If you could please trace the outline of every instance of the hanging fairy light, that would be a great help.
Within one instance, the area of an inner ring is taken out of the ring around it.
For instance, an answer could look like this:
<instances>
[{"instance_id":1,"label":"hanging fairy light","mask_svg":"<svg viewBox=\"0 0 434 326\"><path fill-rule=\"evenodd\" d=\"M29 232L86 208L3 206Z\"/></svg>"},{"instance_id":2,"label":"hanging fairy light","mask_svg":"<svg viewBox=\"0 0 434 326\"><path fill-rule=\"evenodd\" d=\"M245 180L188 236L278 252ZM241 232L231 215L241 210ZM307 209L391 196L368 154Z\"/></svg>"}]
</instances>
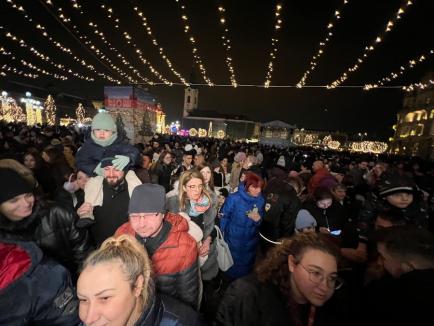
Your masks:
<instances>
[{"instance_id":1,"label":"hanging fairy light","mask_svg":"<svg viewBox=\"0 0 434 326\"><path fill-rule=\"evenodd\" d=\"M170 70L185 86L189 86L189 85L183 76L177 71L173 68L173 65L171 61L165 53L163 47L159 44L157 40L153 35L152 30L148 21L147 18L142 11L141 12L137 6L134 9L134 10L139 18L140 19L142 20L142 26L145 28L146 32L145 34L151 39L152 43L154 46L158 51L162 60L166 63L167 66Z\"/></svg>"},{"instance_id":2,"label":"hanging fairy light","mask_svg":"<svg viewBox=\"0 0 434 326\"><path fill-rule=\"evenodd\" d=\"M316 54L312 58L310 62L310 66L304 73L302 77L297 84L298 89L302 87L306 84L308 78L312 71L314 71L317 67L319 58L324 54L327 43L329 43L333 36L333 30L341 17L341 13L346 4L348 4L348 0L344 0L340 7L335 10L332 18L327 25L326 30L326 35L324 39L319 43L319 48Z\"/></svg>"},{"instance_id":3,"label":"hanging fairy light","mask_svg":"<svg viewBox=\"0 0 434 326\"><path fill-rule=\"evenodd\" d=\"M86 60L75 55L71 49L65 46L59 41L53 38L48 32L45 26L41 24L36 22L34 18L30 17L29 13L22 6L18 6L13 0L6 0L6 2L10 4L11 7L15 9L24 16L27 21L34 26L35 30L41 33L44 37L50 41L52 45L68 55L73 58L73 60L92 72L105 79L112 82L120 83L120 81L102 72L96 70L94 66L86 62ZM88 81L93 81L92 79Z\"/></svg>"},{"instance_id":4,"label":"hanging fairy light","mask_svg":"<svg viewBox=\"0 0 434 326\"><path fill-rule=\"evenodd\" d=\"M401 65L399 71L395 72L391 72L387 77L384 77L376 82L372 84L367 84L364 86L364 90L368 90L382 86L386 83L391 81L401 76L408 70L412 69L418 65L420 63L424 62L426 59L434 54L434 50L430 50L428 54L423 54L416 58L412 59L411 58L408 62L407 67Z\"/></svg>"},{"instance_id":5,"label":"hanging fairy light","mask_svg":"<svg viewBox=\"0 0 434 326\"><path fill-rule=\"evenodd\" d=\"M393 27L396 25L397 21L403 17L401 15L405 13L409 6L413 5L412 1L408 0L404 6L399 8L394 17L390 20L388 22L385 29L378 35L375 38L371 43L371 44L366 46L363 51L362 55L358 57L355 64L347 69L343 74L334 81L326 86L329 90L335 88L347 80L350 74L358 70L361 65L366 59L369 55L371 53L375 50L377 46L383 42L388 33L392 31Z\"/></svg>"},{"instance_id":6,"label":"hanging fairy light","mask_svg":"<svg viewBox=\"0 0 434 326\"><path fill-rule=\"evenodd\" d=\"M11 73L28 78L35 79L39 77L39 75L25 72L14 67L12 67L6 64L5 64L0 67L0 68L4 74L5 77L7 75L6 72Z\"/></svg>"},{"instance_id":7,"label":"hanging fairy light","mask_svg":"<svg viewBox=\"0 0 434 326\"><path fill-rule=\"evenodd\" d=\"M186 13L186 9L185 5L181 5L179 0L175 0L176 3L178 3L182 13L181 18L184 25L184 31L192 47L192 54L195 62L198 67L202 77L208 86L215 86L211 80L207 75L206 69L204 64L198 52L198 47L196 39L191 31L191 28L189 24L189 19Z\"/></svg>"},{"instance_id":8,"label":"hanging fairy light","mask_svg":"<svg viewBox=\"0 0 434 326\"><path fill-rule=\"evenodd\" d=\"M277 45L279 41L277 37L278 32L281 28L282 21L281 16L281 12L282 6L280 3L276 5L275 11L275 15L274 36L271 40L271 49L269 55L270 59L267 67L267 71L264 84L264 87L267 88L270 86L273 70L274 61L276 58L277 53L278 49Z\"/></svg>"},{"instance_id":9,"label":"hanging fairy light","mask_svg":"<svg viewBox=\"0 0 434 326\"><path fill-rule=\"evenodd\" d=\"M134 52L142 63L149 69L149 71L165 84L171 86L173 84L168 80L156 69L153 66L147 58L143 56L143 52L136 44L131 36L128 32L124 31L122 34L125 42L134 49ZM113 13L113 9L103 4L102 3L101 7L104 11L107 18L117 23L118 28L119 30L120 19L115 17Z\"/></svg>"},{"instance_id":10,"label":"hanging fairy light","mask_svg":"<svg viewBox=\"0 0 434 326\"><path fill-rule=\"evenodd\" d=\"M434 84L434 80L431 80L431 79L426 82L424 82L414 83L407 86L402 87L402 89L408 92L409 92L420 89L425 89L433 86Z\"/></svg>"},{"instance_id":11,"label":"hanging fairy light","mask_svg":"<svg viewBox=\"0 0 434 326\"><path fill-rule=\"evenodd\" d=\"M233 87L237 87L237 83L235 73L235 71L232 64L231 49L231 41L228 34L229 34L229 30L227 27L227 19L225 16L226 9L220 4L218 7L219 18L220 24L221 25L223 30L221 38L222 38L223 46L225 50L226 54L226 58L225 61L229 72L230 80L231 83Z\"/></svg>"}]
</instances>

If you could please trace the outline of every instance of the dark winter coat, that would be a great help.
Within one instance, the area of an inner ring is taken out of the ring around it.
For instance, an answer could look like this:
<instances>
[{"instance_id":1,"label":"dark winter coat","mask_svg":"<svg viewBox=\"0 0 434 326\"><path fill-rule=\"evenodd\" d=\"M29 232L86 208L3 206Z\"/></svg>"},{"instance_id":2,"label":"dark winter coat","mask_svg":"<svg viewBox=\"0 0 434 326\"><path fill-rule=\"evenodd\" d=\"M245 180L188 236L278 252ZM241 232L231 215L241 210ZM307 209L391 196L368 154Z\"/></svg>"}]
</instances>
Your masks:
<instances>
[{"instance_id":1,"label":"dark winter coat","mask_svg":"<svg viewBox=\"0 0 434 326\"><path fill-rule=\"evenodd\" d=\"M310 200L304 203L303 207L310 212L317 222L317 228L324 227L330 229L331 231L336 230L342 230L348 221L348 217L346 216L346 212L342 206L338 203L334 201L331 206L326 209L319 208L314 200Z\"/></svg>"},{"instance_id":2,"label":"dark winter coat","mask_svg":"<svg viewBox=\"0 0 434 326\"><path fill-rule=\"evenodd\" d=\"M16 326L35 325L53 325L70 326L79 324L78 311L78 301L68 271L62 266L54 261L43 258L42 252L34 242L27 242L0 240L0 325Z\"/></svg>"},{"instance_id":3,"label":"dark winter coat","mask_svg":"<svg viewBox=\"0 0 434 326\"><path fill-rule=\"evenodd\" d=\"M225 240L228 244L235 264L225 273L232 278L238 278L250 273L255 262L258 239L258 229L262 219L256 222L247 216L248 212L257 209L260 216L263 218L265 213L264 209L265 201L262 195L255 197L248 194L244 188L244 182L239 185L238 191L232 194L227 198L221 211L222 215L220 222L220 227L223 233Z\"/></svg>"},{"instance_id":4,"label":"dark winter coat","mask_svg":"<svg viewBox=\"0 0 434 326\"><path fill-rule=\"evenodd\" d=\"M264 191L264 196L266 197L265 214L260 229L261 232L264 236L273 241L277 241L279 238L288 237L293 235L296 216L301 207L301 202L292 186L283 180L274 177L267 185Z\"/></svg>"},{"instance_id":5,"label":"dark winter coat","mask_svg":"<svg viewBox=\"0 0 434 326\"><path fill-rule=\"evenodd\" d=\"M76 217L73 213L62 207L49 203L44 204L40 203L36 203L30 216L18 222L12 222L4 216L0 214L0 238L7 239L13 239L36 242L43 251L45 255L54 259L66 267L74 273L79 265L84 259L92 248L88 231L75 228Z\"/></svg>"},{"instance_id":6,"label":"dark winter coat","mask_svg":"<svg viewBox=\"0 0 434 326\"><path fill-rule=\"evenodd\" d=\"M167 165L163 163L158 163L151 169L150 174L152 183L162 185L165 189L166 193L170 191L171 189L171 175L174 168L172 165Z\"/></svg>"},{"instance_id":7,"label":"dark winter coat","mask_svg":"<svg viewBox=\"0 0 434 326\"><path fill-rule=\"evenodd\" d=\"M94 170L104 157L113 157L116 155L121 155L129 157L130 161L128 165L132 167L138 164L141 160L140 154L137 148L129 144L125 143L118 138L111 145L104 147L95 143L92 138L89 138L78 151L76 155L76 165L77 169L84 172L90 176L94 176Z\"/></svg>"},{"instance_id":8,"label":"dark winter coat","mask_svg":"<svg viewBox=\"0 0 434 326\"><path fill-rule=\"evenodd\" d=\"M279 291L277 286L270 283L263 283L258 281L255 275L249 275L233 282L227 290L222 300L218 309L214 325L223 326L290 326L300 325L294 320L296 317L301 321L301 325L307 325L307 321L309 317L310 308L310 304L302 305L293 304L289 309L288 299ZM321 310L317 308L315 315L315 326L320 325L338 325L338 323L325 323L324 316Z\"/></svg>"},{"instance_id":9,"label":"dark winter coat","mask_svg":"<svg viewBox=\"0 0 434 326\"><path fill-rule=\"evenodd\" d=\"M128 234L136 237L146 248L152 260L153 265L153 269L156 275L156 279L157 289L163 293L170 295L193 307L197 307L199 296L199 275L197 259L198 253L196 241L188 234L188 225L187 220L177 214L167 213L164 222L163 227L159 234L153 238L142 238L137 235L129 222L122 225L116 232L115 236L119 236L123 234Z\"/></svg>"}]
</instances>

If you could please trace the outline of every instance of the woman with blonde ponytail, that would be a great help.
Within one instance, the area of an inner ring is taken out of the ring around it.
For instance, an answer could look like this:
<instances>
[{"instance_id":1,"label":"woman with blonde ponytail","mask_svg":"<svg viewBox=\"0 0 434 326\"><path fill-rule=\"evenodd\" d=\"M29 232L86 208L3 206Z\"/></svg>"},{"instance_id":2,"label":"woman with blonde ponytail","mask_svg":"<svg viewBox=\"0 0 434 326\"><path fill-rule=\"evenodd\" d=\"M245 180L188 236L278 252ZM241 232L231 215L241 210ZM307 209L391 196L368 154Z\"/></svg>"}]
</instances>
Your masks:
<instances>
[{"instance_id":1,"label":"woman with blonde ponytail","mask_svg":"<svg viewBox=\"0 0 434 326\"><path fill-rule=\"evenodd\" d=\"M201 325L198 315L190 308L172 298L156 293L152 276L152 270L151 261L143 246L134 238L128 235L122 235L116 238L112 237L105 240L99 249L91 253L84 262L77 284L77 294L80 301L79 310L79 315L84 325L98 325L107 324L119 326L164 325L169 322L179 325Z\"/></svg>"}]
</instances>

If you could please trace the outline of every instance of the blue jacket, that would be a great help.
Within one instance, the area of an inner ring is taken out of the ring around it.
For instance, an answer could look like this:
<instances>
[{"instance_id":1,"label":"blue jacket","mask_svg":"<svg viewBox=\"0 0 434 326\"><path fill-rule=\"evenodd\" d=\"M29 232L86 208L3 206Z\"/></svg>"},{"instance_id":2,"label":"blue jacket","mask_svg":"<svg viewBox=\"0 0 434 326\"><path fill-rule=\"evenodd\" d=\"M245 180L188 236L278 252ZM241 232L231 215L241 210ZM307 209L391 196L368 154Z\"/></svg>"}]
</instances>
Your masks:
<instances>
[{"instance_id":1,"label":"blue jacket","mask_svg":"<svg viewBox=\"0 0 434 326\"><path fill-rule=\"evenodd\" d=\"M132 167L138 164L141 160L139 150L135 147L122 141L118 138L114 142L114 143L106 147L101 146L95 143L92 138L88 138L79 150L76 155L76 165L77 169L82 171L90 176L94 176L94 170L103 158L109 157L113 157L116 155L121 155L126 156L130 158L129 166Z\"/></svg>"},{"instance_id":2,"label":"blue jacket","mask_svg":"<svg viewBox=\"0 0 434 326\"><path fill-rule=\"evenodd\" d=\"M70 326L79 324L78 311L78 301L68 271L58 263L44 258L41 250L32 242L24 242L0 239L0 325L16 326L31 325L55 325Z\"/></svg>"},{"instance_id":3,"label":"blue jacket","mask_svg":"<svg viewBox=\"0 0 434 326\"><path fill-rule=\"evenodd\" d=\"M258 228L265 213L264 209L265 201L262 195L255 197L248 194L244 188L244 183L240 183L237 192L230 195L226 200L221 212L222 214L220 225L225 240L228 244L235 264L225 273L232 278L238 278L250 273L255 262L258 239ZM255 222L247 216L247 213L257 208L258 212L261 217L261 221Z\"/></svg>"}]
</instances>

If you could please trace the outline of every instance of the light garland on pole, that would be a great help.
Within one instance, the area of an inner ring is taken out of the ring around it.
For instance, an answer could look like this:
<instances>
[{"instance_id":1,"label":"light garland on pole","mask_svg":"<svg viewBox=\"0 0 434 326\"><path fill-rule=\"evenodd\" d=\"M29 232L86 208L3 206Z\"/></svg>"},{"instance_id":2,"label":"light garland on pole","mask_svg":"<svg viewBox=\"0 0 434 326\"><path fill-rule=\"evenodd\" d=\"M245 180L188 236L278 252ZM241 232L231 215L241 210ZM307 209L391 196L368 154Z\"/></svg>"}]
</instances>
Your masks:
<instances>
[{"instance_id":1,"label":"light garland on pole","mask_svg":"<svg viewBox=\"0 0 434 326\"><path fill-rule=\"evenodd\" d=\"M70 48L65 47L62 43L52 37L48 32L45 26L41 24L36 22L33 18L31 18L23 6L19 6L15 4L13 0L6 0L12 8L16 9L20 13L21 13L28 22L33 25L36 30L38 31L46 38L51 42L53 46L59 49L73 58L73 60L80 64L87 69L91 71L97 75L111 82L120 83L120 81L113 78L109 76L104 73L97 71L93 65L87 63L83 58L79 58L78 56L74 55Z\"/></svg>"},{"instance_id":2,"label":"light garland on pole","mask_svg":"<svg viewBox=\"0 0 434 326\"><path fill-rule=\"evenodd\" d=\"M49 94L44 104L45 108L45 112L47 124L51 126L54 126L56 121L56 115L57 109L53 97L50 95Z\"/></svg>"},{"instance_id":3,"label":"light garland on pole","mask_svg":"<svg viewBox=\"0 0 434 326\"><path fill-rule=\"evenodd\" d=\"M136 6L134 10L139 18L140 19L142 20L142 25L146 30L146 35L148 35L152 42L152 43L158 51L160 55L162 60L165 62L169 69L185 86L189 86L188 82L185 79L179 72L174 69L171 61L164 52L164 48L161 46L153 35L152 30L144 13Z\"/></svg>"},{"instance_id":4,"label":"light garland on pole","mask_svg":"<svg viewBox=\"0 0 434 326\"><path fill-rule=\"evenodd\" d=\"M274 31L271 44L272 49L271 49L269 54L270 60L267 67L267 71L265 79L264 86L265 88L269 88L271 81L273 69L274 60L275 60L277 52L278 51L277 44L279 41L277 37L277 34L281 27L282 21L281 17L280 16L280 12L282 8L282 6L279 2L276 6L275 13L275 20Z\"/></svg>"},{"instance_id":5,"label":"light garland on pole","mask_svg":"<svg viewBox=\"0 0 434 326\"><path fill-rule=\"evenodd\" d=\"M148 68L150 72L154 75L160 80L167 85L172 86L172 83L168 80L156 69L153 66L147 58L143 56L143 51L139 49L137 45L133 40L130 34L125 31L122 33L126 43L131 46L134 50L134 52L142 63ZM106 14L107 18L113 20L118 24L120 23L119 18L115 18L113 14L113 9L106 6L102 3L101 7ZM153 84L149 80L148 83Z\"/></svg>"},{"instance_id":6,"label":"light garland on pole","mask_svg":"<svg viewBox=\"0 0 434 326\"><path fill-rule=\"evenodd\" d=\"M310 66L304 73L302 77L298 83L297 82L297 87L301 88L305 85L308 78L312 71L314 71L317 67L319 58L324 54L326 45L331 39L333 35L333 30L341 16L341 12L345 6L348 2L348 0L344 0L342 4L339 8L335 10L332 18L327 25L326 30L327 28L327 34L325 38L319 43L319 48L316 54L312 58L310 62Z\"/></svg>"},{"instance_id":7,"label":"light garland on pole","mask_svg":"<svg viewBox=\"0 0 434 326\"><path fill-rule=\"evenodd\" d=\"M414 3L410 0L408 0L404 6L399 8L396 13L395 17L388 21L385 29L379 34L377 36L371 43L371 44L365 47L361 56L358 57L355 64L347 69L343 74L334 81L327 86L328 89L332 89L338 86L348 79L350 73L352 73L359 69L360 65L367 59L368 55L376 49L377 45L383 42L387 34L387 33L391 32L393 28L396 24L402 17L401 15L405 13L405 11Z\"/></svg>"},{"instance_id":8,"label":"light garland on pole","mask_svg":"<svg viewBox=\"0 0 434 326\"><path fill-rule=\"evenodd\" d=\"M231 43L230 39L228 35L229 31L227 27L227 19L225 16L225 9L221 3L218 7L219 19L221 25L223 29L223 32L221 37L223 41L223 46L225 50L226 54L226 60L225 58L226 63L229 73L230 77L230 81L233 87L237 88L237 83L234 69L232 64L231 49Z\"/></svg>"},{"instance_id":9,"label":"light garland on pole","mask_svg":"<svg viewBox=\"0 0 434 326\"><path fill-rule=\"evenodd\" d=\"M374 88L378 88L379 86L383 86L384 84L393 80L401 76L408 70L412 69L420 63L424 62L427 58L428 57L434 54L434 50L429 50L431 51L427 54L420 55L418 58L412 59L408 61L408 65L407 67L403 66L400 66L400 68L398 72L392 72L386 77L384 77L373 84L367 84L364 86L364 90L370 90Z\"/></svg>"},{"instance_id":10,"label":"light garland on pole","mask_svg":"<svg viewBox=\"0 0 434 326\"><path fill-rule=\"evenodd\" d=\"M181 18L184 24L184 31L192 47L192 53L194 60L197 65L202 76L202 77L209 87L210 86L214 86L213 82L211 80L207 75L206 69L199 54L198 53L198 47L196 43L196 39L191 31L191 28L189 24L189 19L186 13L186 9L185 5L180 4L180 0L175 0L176 3L178 3L182 12Z\"/></svg>"}]
</instances>

